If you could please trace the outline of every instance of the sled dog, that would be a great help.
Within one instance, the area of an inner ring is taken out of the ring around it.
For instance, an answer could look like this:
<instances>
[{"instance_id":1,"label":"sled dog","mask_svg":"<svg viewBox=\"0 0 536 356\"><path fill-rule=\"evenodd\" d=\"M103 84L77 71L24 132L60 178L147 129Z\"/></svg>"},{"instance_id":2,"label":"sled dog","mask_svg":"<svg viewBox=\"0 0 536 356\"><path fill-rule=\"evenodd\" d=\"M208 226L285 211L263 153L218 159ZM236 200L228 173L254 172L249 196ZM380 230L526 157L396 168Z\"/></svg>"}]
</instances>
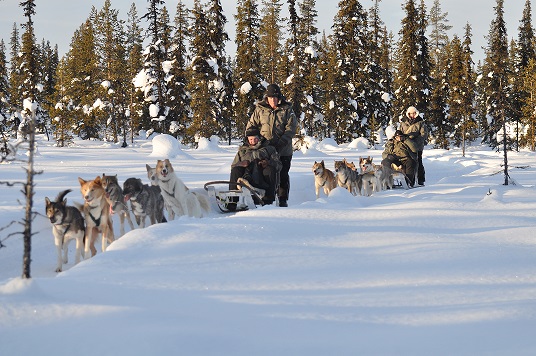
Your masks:
<instances>
[{"instance_id":1,"label":"sled dog","mask_svg":"<svg viewBox=\"0 0 536 356\"><path fill-rule=\"evenodd\" d=\"M158 183L158 179L156 173L156 167L150 167L147 163L146 165L147 175L149 179L152 186L159 186ZM169 220L174 220L175 216L175 212L165 199L164 200L164 206L166 210L168 213Z\"/></svg>"},{"instance_id":2,"label":"sled dog","mask_svg":"<svg viewBox=\"0 0 536 356\"><path fill-rule=\"evenodd\" d=\"M350 193L354 195L361 194L361 190L362 184L361 176L356 169L355 171L349 167L345 158L341 161L335 161L334 169L337 174L337 180L338 186L346 188Z\"/></svg>"},{"instance_id":3,"label":"sled dog","mask_svg":"<svg viewBox=\"0 0 536 356\"><path fill-rule=\"evenodd\" d=\"M148 216L151 224L166 222L166 220L163 214L164 202L158 186L151 186L142 183L142 180L138 178L128 178L123 185L124 202L130 201L133 214L139 227L143 229L146 225L146 217Z\"/></svg>"},{"instance_id":4,"label":"sled dog","mask_svg":"<svg viewBox=\"0 0 536 356\"><path fill-rule=\"evenodd\" d=\"M52 225L52 230L54 237L55 244L57 252L57 261L56 272L61 272L63 264L68 263L68 245L71 240L76 240L75 264L79 263L83 252L83 242L85 231L84 217L76 207L67 205L67 200L63 198L73 190L69 189L59 193L55 201L51 201L48 197L45 198L46 208L46 214ZM63 251L63 259L62 256L62 249Z\"/></svg>"},{"instance_id":5,"label":"sled dog","mask_svg":"<svg viewBox=\"0 0 536 356\"><path fill-rule=\"evenodd\" d=\"M322 188L327 197L331 191L337 187L337 181L335 175L332 171L325 167L324 160L320 162L315 161L312 167L312 170L314 174L316 199L318 199L320 195L320 189Z\"/></svg>"},{"instance_id":6,"label":"sled dog","mask_svg":"<svg viewBox=\"0 0 536 356\"><path fill-rule=\"evenodd\" d=\"M97 252L95 247L95 243L100 232L102 235L102 253L107 249L107 244L111 244L114 240L113 224L110 213L110 206L106 199L101 177L97 176L94 180L85 180L79 177L80 188L82 196L84 200L84 204L81 208L84 214L86 223L85 240L85 258L89 258L89 252L91 249L91 256L94 256Z\"/></svg>"},{"instance_id":7,"label":"sled dog","mask_svg":"<svg viewBox=\"0 0 536 356\"><path fill-rule=\"evenodd\" d=\"M174 211L176 216L186 215L193 217L201 217L210 211L210 205L207 196L191 191L176 175L168 158L164 160L158 160L156 167L156 175L158 180L158 184L161 189L162 195L167 203Z\"/></svg>"},{"instance_id":8,"label":"sled dog","mask_svg":"<svg viewBox=\"0 0 536 356\"><path fill-rule=\"evenodd\" d=\"M361 170L362 178L362 188L364 196L370 196L374 192L380 192L381 188L380 182L378 176L380 175L376 172L376 168L373 162L373 158L369 156L365 158L360 157L359 166Z\"/></svg>"},{"instance_id":9,"label":"sled dog","mask_svg":"<svg viewBox=\"0 0 536 356\"><path fill-rule=\"evenodd\" d=\"M124 201L124 197L122 189L118 182L117 175L109 175L103 174L102 180L102 184L105 191L105 196L108 203L110 207L110 215L118 214L120 219L120 236L123 236L125 233L125 218L130 226L130 230L134 230L134 226L127 205Z\"/></svg>"}]
</instances>

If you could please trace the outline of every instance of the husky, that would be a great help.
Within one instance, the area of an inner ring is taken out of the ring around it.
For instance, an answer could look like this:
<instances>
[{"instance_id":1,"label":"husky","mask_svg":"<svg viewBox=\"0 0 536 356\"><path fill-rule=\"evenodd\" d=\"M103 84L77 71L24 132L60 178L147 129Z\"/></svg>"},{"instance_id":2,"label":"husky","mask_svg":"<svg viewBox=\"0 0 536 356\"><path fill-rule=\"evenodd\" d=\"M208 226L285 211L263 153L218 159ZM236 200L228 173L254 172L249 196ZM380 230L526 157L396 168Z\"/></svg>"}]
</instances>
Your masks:
<instances>
[{"instance_id":1,"label":"husky","mask_svg":"<svg viewBox=\"0 0 536 356\"><path fill-rule=\"evenodd\" d=\"M45 197L46 209L46 214L52 224L52 228L57 254L57 261L56 272L61 272L63 265L68 263L68 244L72 239L76 240L75 264L79 263L82 256L85 230L84 218L80 212L76 207L67 205L67 200L63 198L73 190L69 189L58 194L56 201L52 201L47 197ZM62 256L62 249L63 251L63 259Z\"/></svg>"},{"instance_id":2,"label":"husky","mask_svg":"<svg viewBox=\"0 0 536 356\"><path fill-rule=\"evenodd\" d=\"M142 180L138 178L128 178L123 184L124 202L130 201L133 214L139 227L143 229L146 225L146 217L149 216L150 222L151 225L168 221L163 216L164 201L160 192L160 188L156 186L151 186L142 183Z\"/></svg>"},{"instance_id":3,"label":"husky","mask_svg":"<svg viewBox=\"0 0 536 356\"><path fill-rule=\"evenodd\" d=\"M111 244L114 240L113 224L110 212L110 206L106 199L101 177L97 176L94 180L85 180L79 177L80 188L82 196L84 200L84 204L81 208L84 214L86 223L85 240L85 248L84 250L85 258L89 258L89 252L91 249L91 257L97 253L95 246L94 246L99 234L102 233L102 253L107 249L107 244Z\"/></svg>"},{"instance_id":4,"label":"husky","mask_svg":"<svg viewBox=\"0 0 536 356\"><path fill-rule=\"evenodd\" d=\"M318 199L320 195L320 189L322 188L327 197L331 191L337 187L337 181L335 175L332 171L325 167L324 160L320 162L315 161L312 167L312 170L314 174L316 199Z\"/></svg>"},{"instance_id":5,"label":"husky","mask_svg":"<svg viewBox=\"0 0 536 356\"><path fill-rule=\"evenodd\" d=\"M361 171L362 179L362 188L364 196L368 196L372 195L372 192L379 192L381 189L381 184L379 178L380 173L376 171L376 167L373 163L373 158L369 156L365 158L360 157L359 162L359 166Z\"/></svg>"},{"instance_id":6,"label":"husky","mask_svg":"<svg viewBox=\"0 0 536 356\"><path fill-rule=\"evenodd\" d=\"M147 175L149 179L152 186L158 186L158 179L156 173L156 167L150 167L147 163L146 165ZM165 208L168 213L168 216L170 220L174 220L175 216L175 213L173 209L164 198L164 204Z\"/></svg>"},{"instance_id":7,"label":"husky","mask_svg":"<svg viewBox=\"0 0 536 356\"><path fill-rule=\"evenodd\" d=\"M346 188L350 193L354 195L361 194L362 178L358 171L350 168L345 158L341 161L335 161L334 169L337 174L337 180L338 186Z\"/></svg>"},{"instance_id":8,"label":"husky","mask_svg":"<svg viewBox=\"0 0 536 356\"><path fill-rule=\"evenodd\" d=\"M158 180L158 184L161 189L164 199L167 203L174 211L177 216L186 215L199 218L206 214L210 211L210 206L207 196L189 190L186 186L176 175L168 158L164 160L158 160L156 167L156 175Z\"/></svg>"},{"instance_id":9,"label":"husky","mask_svg":"<svg viewBox=\"0 0 536 356\"><path fill-rule=\"evenodd\" d=\"M120 219L120 236L123 236L125 233L125 218L130 226L130 230L134 230L134 225L131 218L127 205L124 201L124 197L122 189L118 182L117 175L109 175L103 174L102 179L102 184L105 191L105 196L108 203L110 207L110 215L118 214Z\"/></svg>"}]
</instances>

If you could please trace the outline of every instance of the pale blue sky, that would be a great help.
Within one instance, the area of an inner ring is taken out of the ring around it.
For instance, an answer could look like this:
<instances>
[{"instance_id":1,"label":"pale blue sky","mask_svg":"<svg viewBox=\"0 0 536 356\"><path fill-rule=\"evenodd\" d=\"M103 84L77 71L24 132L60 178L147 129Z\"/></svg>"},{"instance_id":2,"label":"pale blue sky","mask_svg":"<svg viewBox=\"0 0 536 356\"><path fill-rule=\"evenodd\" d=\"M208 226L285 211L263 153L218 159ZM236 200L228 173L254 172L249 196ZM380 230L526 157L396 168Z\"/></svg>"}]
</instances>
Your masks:
<instances>
[{"instance_id":1,"label":"pale blue sky","mask_svg":"<svg viewBox=\"0 0 536 356\"><path fill-rule=\"evenodd\" d=\"M100 10L105 0L48 0L37 1L35 21L36 34L39 41L44 38L48 40L53 44L58 44L61 56L67 51L74 31L79 27L88 16L93 5ZM475 53L475 61L483 58L481 47L488 45L485 37L488 33L490 24L494 16L495 0L441 0L442 11L448 13L449 24L453 26L451 33L462 37L464 32L463 28L468 21L473 29L473 49ZM22 10L19 6L20 0L0 0L0 37L8 45L14 21L19 25L25 20L22 15ZM401 20L404 15L401 7L404 1L388 0L380 1L381 15L389 31L394 32L397 38ZM516 39L525 0L504 0L505 18L508 28L508 37ZM332 0L317 0L318 22L318 29L329 32L338 7L338 1ZM135 2L140 15L146 12L147 0L112 0L112 6L120 11L120 18L125 19L131 4ZM228 22L228 33L234 41L234 16L236 12L236 0L221 0ZM177 2L168 0L165 5L173 16ZM374 0L361 0L362 5L368 8L374 4ZM184 4L189 8L193 7L194 0L183 0ZM426 0L426 4L429 10L434 0ZM228 46L228 52L234 51L234 46L231 42Z\"/></svg>"}]
</instances>

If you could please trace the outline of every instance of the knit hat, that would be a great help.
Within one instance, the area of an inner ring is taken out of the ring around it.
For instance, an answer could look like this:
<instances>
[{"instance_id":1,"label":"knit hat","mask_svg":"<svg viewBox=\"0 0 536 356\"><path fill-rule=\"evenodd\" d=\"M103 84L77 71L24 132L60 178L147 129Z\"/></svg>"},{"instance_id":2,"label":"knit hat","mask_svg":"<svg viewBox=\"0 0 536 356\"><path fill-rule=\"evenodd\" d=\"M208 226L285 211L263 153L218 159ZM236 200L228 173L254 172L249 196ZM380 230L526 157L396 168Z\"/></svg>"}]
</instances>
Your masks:
<instances>
[{"instance_id":1,"label":"knit hat","mask_svg":"<svg viewBox=\"0 0 536 356\"><path fill-rule=\"evenodd\" d=\"M266 89L265 97L274 97L281 98L282 94L281 93L280 87L276 84L270 84Z\"/></svg>"},{"instance_id":2,"label":"knit hat","mask_svg":"<svg viewBox=\"0 0 536 356\"><path fill-rule=\"evenodd\" d=\"M259 137L260 135L260 131L256 126L252 126L246 130L246 137L255 136Z\"/></svg>"}]
</instances>

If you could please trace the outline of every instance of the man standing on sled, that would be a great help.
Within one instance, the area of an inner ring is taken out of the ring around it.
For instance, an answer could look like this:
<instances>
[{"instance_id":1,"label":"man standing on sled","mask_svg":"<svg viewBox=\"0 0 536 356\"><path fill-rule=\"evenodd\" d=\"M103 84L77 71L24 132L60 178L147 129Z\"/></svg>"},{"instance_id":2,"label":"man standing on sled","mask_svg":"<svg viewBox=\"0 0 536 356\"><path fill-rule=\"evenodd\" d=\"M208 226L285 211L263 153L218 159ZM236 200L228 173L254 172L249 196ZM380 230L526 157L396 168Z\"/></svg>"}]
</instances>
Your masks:
<instances>
[{"instance_id":1,"label":"man standing on sled","mask_svg":"<svg viewBox=\"0 0 536 356\"><path fill-rule=\"evenodd\" d=\"M292 140L295 134L297 126L297 120L292 108L292 104L286 101L278 85L274 84L268 85L263 101L258 102L253 113L246 126L246 130L253 126L258 127L262 136L268 140L271 145L275 147L278 153L282 164L282 168L280 174L280 185L277 193L280 207L288 207L287 203L290 187L289 170L290 170L293 151Z\"/></svg>"},{"instance_id":2,"label":"man standing on sled","mask_svg":"<svg viewBox=\"0 0 536 356\"><path fill-rule=\"evenodd\" d=\"M250 127L246 132L246 136L247 142L240 147L232 163L231 167L230 181L242 183L254 187L261 197L264 204L272 204L275 199L277 182L281 168L281 163L277 151L265 138L260 135L260 130L256 127ZM236 190L236 185L231 183L229 189Z\"/></svg>"},{"instance_id":3,"label":"man standing on sled","mask_svg":"<svg viewBox=\"0 0 536 356\"><path fill-rule=\"evenodd\" d=\"M428 130L422 118L416 108L410 105L406 112L406 119L403 119L400 124L400 129L407 139L406 143L413 152L417 154L417 184L421 186L425 185L425 171L422 160L423 149L428 139Z\"/></svg>"}]
</instances>

